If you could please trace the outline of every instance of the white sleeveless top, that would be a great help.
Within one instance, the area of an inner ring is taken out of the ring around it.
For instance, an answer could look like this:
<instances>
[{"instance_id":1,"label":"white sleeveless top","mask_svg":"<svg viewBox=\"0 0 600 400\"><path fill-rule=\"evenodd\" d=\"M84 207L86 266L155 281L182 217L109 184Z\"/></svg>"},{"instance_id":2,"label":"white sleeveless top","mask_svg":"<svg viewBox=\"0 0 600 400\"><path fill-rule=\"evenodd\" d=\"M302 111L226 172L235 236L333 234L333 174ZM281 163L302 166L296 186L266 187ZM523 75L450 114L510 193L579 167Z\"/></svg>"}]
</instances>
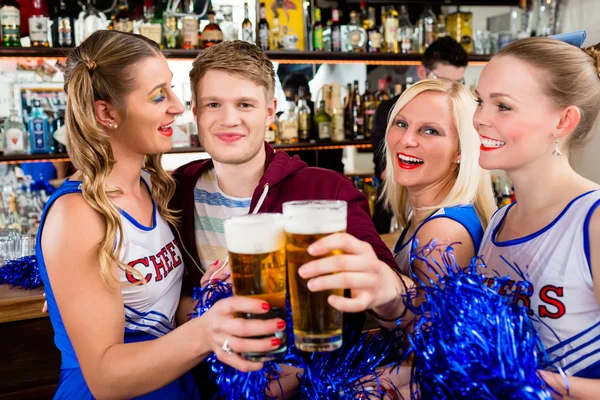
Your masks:
<instances>
[{"instance_id":1,"label":"white sleeveless top","mask_svg":"<svg viewBox=\"0 0 600 400\"><path fill-rule=\"evenodd\" d=\"M567 374L591 378L600 378L600 308L594 294L593 280L590 262L589 221L592 214L600 204L600 189L583 194L572 200L552 223L537 232L522 238L501 242L496 240L497 234L507 214L515 203L501 209L493 216L485 233L479 253L488 268L481 271L488 275L510 276L511 280L500 292L514 293L516 289L514 282L525 279L533 285L531 296L523 294L517 296L517 301L529 310L530 315L535 315L534 323L550 357L550 365L545 366L551 371L560 366Z\"/></svg>"},{"instance_id":2,"label":"white sleeveless top","mask_svg":"<svg viewBox=\"0 0 600 400\"><path fill-rule=\"evenodd\" d=\"M146 285L130 283L136 283L138 278L119 269L119 279L124 284L121 288L125 312L125 335L143 332L158 337L162 336L175 328L175 315L180 297L184 267L178 241L174 236L168 224L157 211L156 204L153 199L153 219L152 226L145 226L141 224L121 209L121 218L123 229L123 245L120 258L122 262L137 270L145 277ZM148 172L142 171L142 178L150 190L150 180Z\"/></svg>"}]
</instances>

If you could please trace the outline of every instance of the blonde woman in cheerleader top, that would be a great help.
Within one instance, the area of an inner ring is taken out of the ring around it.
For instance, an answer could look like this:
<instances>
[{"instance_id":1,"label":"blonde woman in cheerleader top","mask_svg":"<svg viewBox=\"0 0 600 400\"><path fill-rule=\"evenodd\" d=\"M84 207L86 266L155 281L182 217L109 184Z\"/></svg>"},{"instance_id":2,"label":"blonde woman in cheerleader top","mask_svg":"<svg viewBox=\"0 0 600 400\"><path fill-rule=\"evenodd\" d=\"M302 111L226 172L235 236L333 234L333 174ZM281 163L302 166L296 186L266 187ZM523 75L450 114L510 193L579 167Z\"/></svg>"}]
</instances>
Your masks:
<instances>
[{"instance_id":1,"label":"blonde woman in cheerleader top","mask_svg":"<svg viewBox=\"0 0 600 400\"><path fill-rule=\"evenodd\" d=\"M184 268L179 245L168 224L157 211L154 200L152 226L146 226L137 221L124 210L120 210L123 229L123 243L120 261L144 273L146 285L134 284L138 281L133 275L117 269L120 283L125 315L124 343L130 343L153 340L162 336L175 329L175 315L180 296ZM81 192L80 181L67 180L51 197L47 203L41 220L36 249L41 277L44 285L50 318L55 332L55 343L62 356L61 371L55 399L89 399L93 397L83 377L79 363L61 317L46 268L41 247L41 237L47 213L57 199L64 195ZM199 396L191 375L188 373L170 384L155 391L139 397L146 399L193 399ZM142 170L142 180L146 185L149 193L151 184L149 174Z\"/></svg>"},{"instance_id":2,"label":"blonde woman in cheerleader top","mask_svg":"<svg viewBox=\"0 0 600 400\"><path fill-rule=\"evenodd\" d=\"M484 236L479 253L491 273L512 278L502 289L502 293L514 293L516 289L515 282L526 280L532 285L531 293L517 294L518 302L528 309L550 357L549 369L561 368L569 375L600 379L600 308L595 298L590 258L589 225L592 213L600 206L600 189L582 194L571 201L553 222L540 230L524 237L500 242L496 238L506 216L516 203L504 207L494 215Z\"/></svg>"}]
</instances>

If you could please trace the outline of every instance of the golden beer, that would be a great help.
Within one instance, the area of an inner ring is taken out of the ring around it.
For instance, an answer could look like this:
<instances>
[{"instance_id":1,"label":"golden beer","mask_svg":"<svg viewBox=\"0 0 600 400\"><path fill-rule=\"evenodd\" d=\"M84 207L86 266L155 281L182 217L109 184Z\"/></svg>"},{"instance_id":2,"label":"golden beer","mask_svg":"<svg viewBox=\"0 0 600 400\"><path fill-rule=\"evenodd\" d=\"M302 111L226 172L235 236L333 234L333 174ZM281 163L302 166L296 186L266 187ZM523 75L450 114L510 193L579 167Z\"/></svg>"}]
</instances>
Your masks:
<instances>
[{"instance_id":1,"label":"golden beer","mask_svg":"<svg viewBox=\"0 0 600 400\"><path fill-rule=\"evenodd\" d=\"M286 290L286 268L285 235L283 228L282 214L258 214L235 217L225 221L225 236L232 275L233 292L237 296L244 296L263 300L271 304L271 308L266 314L244 314L239 316L249 319L267 319L280 318L286 320L285 306ZM265 353L247 353L241 355L247 359L257 361L264 361L273 360L283 355L287 349L284 332L279 332L275 335L281 340L281 345L275 350Z\"/></svg>"},{"instance_id":2,"label":"golden beer","mask_svg":"<svg viewBox=\"0 0 600 400\"><path fill-rule=\"evenodd\" d=\"M286 251L290 297L294 329L294 338L296 347L303 351L313 352L337 350L342 344L342 313L329 305L327 300L330 295L343 296L345 290L341 289L312 292L307 288L307 280L302 278L298 274L298 270L302 265L319 258L323 258L342 253L338 250L319 257L312 257L307 250L311 244L324 237L334 233L345 232L346 228L346 203L341 201L310 201L284 203L283 210L286 217Z\"/></svg>"}]
</instances>

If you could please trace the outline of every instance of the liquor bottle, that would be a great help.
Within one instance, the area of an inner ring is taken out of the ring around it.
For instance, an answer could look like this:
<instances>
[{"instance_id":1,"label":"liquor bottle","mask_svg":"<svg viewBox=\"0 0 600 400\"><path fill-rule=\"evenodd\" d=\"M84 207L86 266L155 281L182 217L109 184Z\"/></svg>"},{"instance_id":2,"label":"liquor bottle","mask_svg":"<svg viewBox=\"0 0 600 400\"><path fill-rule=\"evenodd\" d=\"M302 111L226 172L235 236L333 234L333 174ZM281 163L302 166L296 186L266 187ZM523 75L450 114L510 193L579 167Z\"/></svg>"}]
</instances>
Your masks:
<instances>
[{"instance_id":1,"label":"liquor bottle","mask_svg":"<svg viewBox=\"0 0 600 400\"><path fill-rule=\"evenodd\" d=\"M382 44L383 38L380 31L376 26L375 7L368 7L368 24L369 24L367 32L368 38L368 51L371 52L377 53L382 51Z\"/></svg>"},{"instance_id":2,"label":"liquor bottle","mask_svg":"<svg viewBox=\"0 0 600 400\"><path fill-rule=\"evenodd\" d=\"M0 9L0 16L2 36L2 46L9 47L20 47L20 10L18 2L15 0L7 0L2 2L2 6Z\"/></svg>"},{"instance_id":3,"label":"liquor bottle","mask_svg":"<svg viewBox=\"0 0 600 400\"><path fill-rule=\"evenodd\" d=\"M266 6L264 2L260 2L260 19L257 28L257 35L258 45L262 50L266 51L270 49L270 36L269 25L266 19L267 14L266 11Z\"/></svg>"},{"instance_id":4,"label":"liquor bottle","mask_svg":"<svg viewBox=\"0 0 600 400\"><path fill-rule=\"evenodd\" d=\"M269 126L267 128L265 132L265 141L272 144L279 143L278 124L278 119L277 115L275 115L273 120Z\"/></svg>"},{"instance_id":5,"label":"liquor bottle","mask_svg":"<svg viewBox=\"0 0 600 400\"><path fill-rule=\"evenodd\" d=\"M313 51L324 51L324 41L323 35L324 27L321 21L321 12L320 8L315 8L315 16L314 14L315 21L313 27L312 33L313 37Z\"/></svg>"},{"instance_id":6,"label":"liquor bottle","mask_svg":"<svg viewBox=\"0 0 600 400\"><path fill-rule=\"evenodd\" d=\"M301 142L310 142L311 124L311 111L308 105L306 98L306 87L300 87L298 92L299 94L299 98L297 106L298 130L298 140Z\"/></svg>"},{"instance_id":7,"label":"liquor bottle","mask_svg":"<svg viewBox=\"0 0 600 400\"><path fill-rule=\"evenodd\" d=\"M172 12L168 11L163 14L163 29L164 33L163 44L166 49L175 49L180 48L180 38L178 26L178 17Z\"/></svg>"},{"instance_id":8,"label":"liquor bottle","mask_svg":"<svg viewBox=\"0 0 600 400\"><path fill-rule=\"evenodd\" d=\"M239 33L238 26L233 20L233 11L232 6L228 5L221 6L221 10L223 13L224 20L219 24L223 33L223 40L227 41L239 40Z\"/></svg>"},{"instance_id":9,"label":"liquor bottle","mask_svg":"<svg viewBox=\"0 0 600 400\"><path fill-rule=\"evenodd\" d=\"M51 134L53 145L53 149L55 154L66 154L67 152L66 146L59 141L56 137L65 137L65 111L60 111L57 118L52 122L51 127Z\"/></svg>"},{"instance_id":10,"label":"liquor bottle","mask_svg":"<svg viewBox=\"0 0 600 400\"><path fill-rule=\"evenodd\" d=\"M244 11L245 17L242 23L242 40L251 43L255 44L254 33L252 23L249 18L249 12L248 3L244 3Z\"/></svg>"},{"instance_id":11,"label":"liquor bottle","mask_svg":"<svg viewBox=\"0 0 600 400\"><path fill-rule=\"evenodd\" d=\"M298 142L298 120L297 115L295 111L295 104L292 96L290 92L286 91L286 96L287 104L286 109L279 118L279 129L280 139L281 143L289 144Z\"/></svg>"},{"instance_id":12,"label":"liquor bottle","mask_svg":"<svg viewBox=\"0 0 600 400\"><path fill-rule=\"evenodd\" d=\"M144 0L144 20L140 27L140 34L155 41L157 44L162 45L162 23L160 19L156 17L156 10L154 6L153 0Z\"/></svg>"},{"instance_id":13,"label":"liquor bottle","mask_svg":"<svg viewBox=\"0 0 600 400\"><path fill-rule=\"evenodd\" d=\"M272 25L270 28L269 45L270 50L278 50L282 48L281 38L282 36L282 32L281 28L279 24L279 19L277 16L273 16Z\"/></svg>"},{"instance_id":14,"label":"liquor bottle","mask_svg":"<svg viewBox=\"0 0 600 400\"><path fill-rule=\"evenodd\" d=\"M400 14L398 36L398 41L400 44L400 50L402 54L411 54L413 51L413 26L410 21L406 6L402 5L401 7Z\"/></svg>"},{"instance_id":15,"label":"liquor bottle","mask_svg":"<svg viewBox=\"0 0 600 400\"><path fill-rule=\"evenodd\" d=\"M380 106L379 105L382 101L389 100L390 97L386 90L386 79L379 79L378 82L378 90L374 93L375 98L376 106Z\"/></svg>"},{"instance_id":16,"label":"liquor bottle","mask_svg":"<svg viewBox=\"0 0 600 400\"><path fill-rule=\"evenodd\" d=\"M126 0L119 0L118 4L113 13L111 17L112 23L112 29L119 31L126 32L133 32L133 23L134 19L132 13L129 8L128 1Z\"/></svg>"},{"instance_id":17,"label":"liquor bottle","mask_svg":"<svg viewBox=\"0 0 600 400\"><path fill-rule=\"evenodd\" d=\"M335 142L342 142L345 140L344 109L342 102L341 103L340 87L338 82L332 83L331 96L332 127L331 140Z\"/></svg>"},{"instance_id":18,"label":"liquor bottle","mask_svg":"<svg viewBox=\"0 0 600 400\"><path fill-rule=\"evenodd\" d=\"M448 34L446 22L446 17L443 13L438 16L435 31L436 40L437 39L444 37L449 35Z\"/></svg>"},{"instance_id":19,"label":"liquor bottle","mask_svg":"<svg viewBox=\"0 0 600 400\"><path fill-rule=\"evenodd\" d=\"M367 1L361 0L359 8L360 8L360 16L361 26L366 30L367 30L371 27L370 18L367 7Z\"/></svg>"},{"instance_id":20,"label":"liquor bottle","mask_svg":"<svg viewBox=\"0 0 600 400\"><path fill-rule=\"evenodd\" d=\"M387 15L386 7L382 5L381 10L381 23L379 27L382 39L382 50L383 52L387 52L387 48L385 40L385 31Z\"/></svg>"},{"instance_id":21,"label":"liquor bottle","mask_svg":"<svg viewBox=\"0 0 600 400\"><path fill-rule=\"evenodd\" d=\"M332 12L332 20L331 35L332 51L337 52L342 51L342 47L341 26L339 20L339 9L334 8Z\"/></svg>"},{"instance_id":22,"label":"liquor bottle","mask_svg":"<svg viewBox=\"0 0 600 400\"><path fill-rule=\"evenodd\" d=\"M371 136L374 117L377 106L374 95L369 89L369 84L368 79L365 83L365 91L362 97L363 114L364 128L364 132L365 138L370 138Z\"/></svg>"},{"instance_id":23,"label":"liquor bottle","mask_svg":"<svg viewBox=\"0 0 600 400\"><path fill-rule=\"evenodd\" d=\"M345 126L345 140L352 140L353 122L352 109L353 97L352 99L353 92L351 83L348 83L346 87L346 93L347 95L345 101L345 110L344 114Z\"/></svg>"},{"instance_id":24,"label":"liquor bottle","mask_svg":"<svg viewBox=\"0 0 600 400\"><path fill-rule=\"evenodd\" d=\"M319 109L314 119L318 134L318 141L330 141L332 134L332 120L330 116L325 109L325 101L321 99Z\"/></svg>"},{"instance_id":25,"label":"liquor bottle","mask_svg":"<svg viewBox=\"0 0 600 400\"><path fill-rule=\"evenodd\" d=\"M432 10L430 6L426 6L421 16L422 23L421 42L421 52L424 52L435 39L436 31L435 33L436 21L436 17Z\"/></svg>"},{"instance_id":26,"label":"liquor bottle","mask_svg":"<svg viewBox=\"0 0 600 400\"><path fill-rule=\"evenodd\" d=\"M49 47L50 44L49 39L49 19L47 15L47 11L45 9L45 4L40 0L32 0L31 5L32 13L28 20L29 28L29 34L32 47Z\"/></svg>"},{"instance_id":27,"label":"liquor bottle","mask_svg":"<svg viewBox=\"0 0 600 400\"><path fill-rule=\"evenodd\" d=\"M34 154L47 154L52 152L49 128L48 117L41 107L41 102L35 98L32 102L33 107L29 119L29 126L31 153Z\"/></svg>"},{"instance_id":28,"label":"liquor bottle","mask_svg":"<svg viewBox=\"0 0 600 400\"><path fill-rule=\"evenodd\" d=\"M75 45L74 34L74 24L72 19L67 10L65 0L60 0L58 10L55 18L53 22L53 46L58 47L72 47Z\"/></svg>"},{"instance_id":29,"label":"liquor bottle","mask_svg":"<svg viewBox=\"0 0 600 400\"><path fill-rule=\"evenodd\" d=\"M213 10L208 10L207 16L209 23L202 32L202 38L204 47L209 47L215 44L223 42L223 33L220 28L218 24L215 23L215 14Z\"/></svg>"},{"instance_id":30,"label":"liquor bottle","mask_svg":"<svg viewBox=\"0 0 600 400\"><path fill-rule=\"evenodd\" d=\"M399 17L398 13L394 7L390 6L387 12L385 24L385 37L386 49L388 53L399 53L399 50L397 38L399 25Z\"/></svg>"},{"instance_id":31,"label":"liquor bottle","mask_svg":"<svg viewBox=\"0 0 600 400\"><path fill-rule=\"evenodd\" d=\"M27 152L28 148L28 141L25 132L25 128L23 122L19 117L16 110L12 109L9 119L5 121L3 128L4 130L4 154L23 154Z\"/></svg>"},{"instance_id":32,"label":"liquor bottle","mask_svg":"<svg viewBox=\"0 0 600 400\"><path fill-rule=\"evenodd\" d=\"M364 128L363 109L362 100L359 91L358 81L355 80L351 99L352 123L352 140L362 140L365 138L364 133Z\"/></svg>"},{"instance_id":33,"label":"liquor bottle","mask_svg":"<svg viewBox=\"0 0 600 400\"><path fill-rule=\"evenodd\" d=\"M343 51L356 52L361 52L365 51L366 46L367 42L367 34L365 29L359 24L358 15L355 11L350 11L350 19L349 23L347 27L346 37L342 39L343 45Z\"/></svg>"},{"instance_id":34,"label":"liquor bottle","mask_svg":"<svg viewBox=\"0 0 600 400\"><path fill-rule=\"evenodd\" d=\"M190 0L189 2L186 2L185 16L182 17L182 28L181 33L182 47L187 50L191 49L195 49L199 48L198 33L199 29L199 25L198 16L195 12L194 7L194 0Z\"/></svg>"}]
</instances>

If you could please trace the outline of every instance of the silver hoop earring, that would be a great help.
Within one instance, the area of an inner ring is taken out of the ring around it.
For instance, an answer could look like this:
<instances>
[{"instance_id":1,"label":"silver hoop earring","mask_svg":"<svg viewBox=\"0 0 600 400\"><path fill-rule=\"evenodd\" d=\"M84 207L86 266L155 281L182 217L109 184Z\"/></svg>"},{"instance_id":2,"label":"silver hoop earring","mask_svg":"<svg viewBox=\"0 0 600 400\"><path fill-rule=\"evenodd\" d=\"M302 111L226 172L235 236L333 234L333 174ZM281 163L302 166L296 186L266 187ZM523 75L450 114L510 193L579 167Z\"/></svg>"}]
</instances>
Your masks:
<instances>
[{"instance_id":1,"label":"silver hoop earring","mask_svg":"<svg viewBox=\"0 0 600 400\"><path fill-rule=\"evenodd\" d=\"M562 155L559 148L559 139L557 136L555 139L555 149L552 153L552 155L554 155L558 156Z\"/></svg>"}]
</instances>

